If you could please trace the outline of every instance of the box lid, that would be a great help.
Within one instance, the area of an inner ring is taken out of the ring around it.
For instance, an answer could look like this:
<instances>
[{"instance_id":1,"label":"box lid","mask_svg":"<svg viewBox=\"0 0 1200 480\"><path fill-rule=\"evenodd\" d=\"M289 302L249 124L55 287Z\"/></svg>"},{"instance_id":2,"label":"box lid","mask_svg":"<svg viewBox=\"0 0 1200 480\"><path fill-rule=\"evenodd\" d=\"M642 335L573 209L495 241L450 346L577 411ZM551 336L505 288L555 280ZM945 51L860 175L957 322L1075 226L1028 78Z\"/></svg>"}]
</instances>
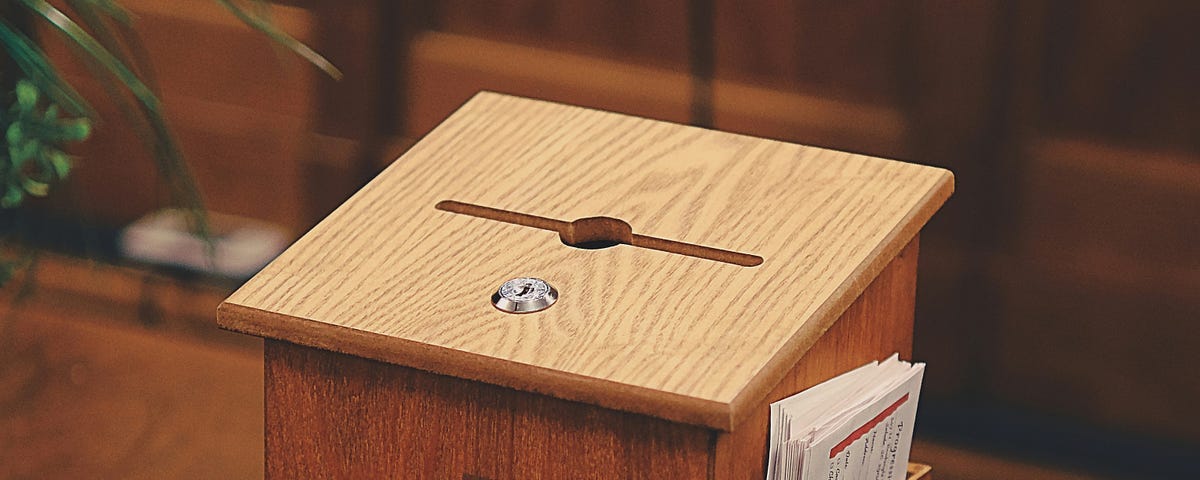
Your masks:
<instances>
[{"instance_id":1,"label":"box lid","mask_svg":"<svg viewBox=\"0 0 1200 480\"><path fill-rule=\"evenodd\" d=\"M720 429L731 429L808 349L914 235L953 191L953 175L946 170L491 93L479 94L220 305L217 323L228 329L543 394ZM493 308L490 298L501 283L516 276L544 278L561 293L557 303L538 313L512 314ZM601 249L575 248L564 243L629 236L608 220L587 226L570 221L605 216L626 222L640 240Z\"/></svg>"}]
</instances>

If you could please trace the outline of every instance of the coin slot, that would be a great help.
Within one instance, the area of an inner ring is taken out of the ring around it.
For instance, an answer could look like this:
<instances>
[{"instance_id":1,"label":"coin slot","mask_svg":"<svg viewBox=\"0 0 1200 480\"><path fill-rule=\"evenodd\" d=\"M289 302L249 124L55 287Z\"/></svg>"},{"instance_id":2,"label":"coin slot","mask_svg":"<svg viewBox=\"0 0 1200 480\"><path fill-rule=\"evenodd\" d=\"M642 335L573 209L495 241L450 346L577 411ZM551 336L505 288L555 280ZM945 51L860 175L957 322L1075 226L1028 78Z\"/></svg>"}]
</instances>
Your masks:
<instances>
[{"instance_id":1,"label":"coin slot","mask_svg":"<svg viewBox=\"0 0 1200 480\"><path fill-rule=\"evenodd\" d=\"M562 243L571 246L584 249L598 249L611 247L620 244L631 244L633 235L632 228L628 223L618 219L609 217L589 217L571 221L559 232Z\"/></svg>"},{"instance_id":2,"label":"coin slot","mask_svg":"<svg viewBox=\"0 0 1200 480\"><path fill-rule=\"evenodd\" d=\"M563 243L576 248L591 249L606 248L622 244L711 260L747 267L757 266L763 263L763 258L755 255L637 234L627 222L613 217L587 217L570 222L527 214L449 200L445 200L436 204L435 208L448 212L557 232Z\"/></svg>"}]
</instances>

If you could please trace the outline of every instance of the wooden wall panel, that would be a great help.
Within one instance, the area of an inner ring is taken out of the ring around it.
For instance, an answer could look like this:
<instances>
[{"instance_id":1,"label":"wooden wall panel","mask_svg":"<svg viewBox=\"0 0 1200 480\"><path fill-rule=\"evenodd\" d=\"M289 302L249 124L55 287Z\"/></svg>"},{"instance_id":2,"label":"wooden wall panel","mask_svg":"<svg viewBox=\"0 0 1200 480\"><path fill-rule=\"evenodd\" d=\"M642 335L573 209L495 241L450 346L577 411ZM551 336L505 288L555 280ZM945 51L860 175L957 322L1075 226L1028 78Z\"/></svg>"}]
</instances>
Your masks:
<instances>
[{"instance_id":1,"label":"wooden wall panel","mask_svg":"<svg viewBox=\"0 0 1200 480\"><path fill-rule=\"evenodd\" d=\"M686 71L688 59L686 0L634 0L612 1L578 0L447 0L440 3L441 16L440 27L445 32L601 57L676 71Z\"/></svg>"},{"instance_id":2,"label":"wooden wall panel","mask_svg":"<svg viewBox=\"0 0 1200 480\"><path fill-rule=\"evenodd\" d=\"M1003 114L1009 102L1004 93L1013 74L1000 63L1007 47L1007 4L997 1L936 0L910 4L913 17L907 30L901 72L902 104L908 120L908 144L911 160L951 168L962 185L959 195L932 220L923 235L926 250L934 254L923 256L917 306L914 349L917 356L938 367L926 372L924 391L928 399L960 398L978 393L992 361L992 327L995 323L995 290L988 280L989 253L1003 244L1011 229L1007 219L1011 208L1003 199L1013 191L1014 163L1003 160L1007 151Z\"/></svg>"},{"instance_id":3,"label":"wooden wall panel","mask_svg":"<svg viewBox=\"0 0 1200 480\"><path fill-rule=\"evenodd\" d=\"M1200 146L1197 142L1197 100L1193 87L1200 78L1200 65L1193 60L1197 34L1193 26L1200 13L1194 2L1018 2L1008 7L1011 74L1002 148L1007 152L998 160L1015 168L1015 174L1004 177L1008 190L998 190L997 200L1009 208L1004 241L991 244L991 278L998 290L995 321L988 329L990 360L979 396L1105 428L1195 444L1200 428L1190 411L1200 393L1188 379L1200 345L1194 319L1200 318L1200 245L1194 205L1200 203Z\"/></svg>"},{"instance_id":4,"label":"wooden wall panel","mask_svg":"<svg viewBox=\"0 0 1200 480\"><path fill-rule=\"evenodd\" d=\"M1043 124L1061 132L1105 138L1110 142L1151 148L1182 149L1200 153L1200 95L1196 95L1196 85L1200 84L1200 65L1193 47L1200 44L1200 32L1194 27L1200 19L1200 3L1163 1L1143 2L1126 2L1118 0L1047 2L1045 42L1041 68L1044 73L1036 87Z\"/></svg>"},{"instance_id":5,"label":"wooden wall panel","mask_svg":"<svg viewBox=\"0 0 1200 480\"><path fill-rule=\"evenodd\" d=\"M426 32L412 43L410 70L412 97L407 113L408 135L418 137L425 134L476 93L485 90L555 101L682 123L687 121L690 96L690 84L685 74L604 59L470 37Z\"/></svg>"},{"instance_id":6,"label":"wooden wall panel","mask_svg":"<svg viewBox=\"0 0 1200 480\"><path fill-rule=\"evenodd\" d=\"M148 51L164 108L210 210L267 220L299 233L304 226L301 158L313 112L314 78L319 72L239 21L213 1L193 0L166 3L147 0L132 0L121 3L137 16L134 25ZM48 55L96 108L101 120L90 139L72 148L80 158L63 194L52 199L60 213L83 216L102 225L123 225L154 209L167 204L166 188L161 184L149 149L100 81L57 32L44 25L38 31ZM274 16L279 25L302 40L311 40L313 18L302 9L276 6Z\"/></svg>"},{"instance_id":7,"label":"wooden wall panel","mask_svg":"<svg viewBox=\"0 0 1200 480\"><path fill-rule=\"evenodd\" d=\"M831 2L815 0L774 0L755 2L719 0L715 2L715 53L717 77L856 102L880 105L901 103L898 79L902 72L901 54L911 40L908 31L912 7L908 3L876 0L862 0Z\"/></svg>"},{"instance_id":8,"label":"wooden wall panel","mask_svg":"<svg viewBox=\"0 0 1200 480\"><path fill-rule=\"evenodd\" d=\"M133 24L149 54L153 67L153 77L165 94L178 95L216 103L231 104L260 111L299 117L311 115L313 84L319 72L297 57L271 43L268 38L246 26L216 2L205 0L178 0L167 2L152 0L122 0L120 4L136 16ZM74 47L63 41L61 33L40 22L37 36L47 54L65 74L74 78L93 76L92 72ZM301 8L275 6L272 10L273 19L279 27L303 41L313 41L314 18ZM113 122L122 121L114 115Z\"/></svg>"},{"instance_id":9,"label":"wooden wall panel","mask_svg":"<svg viewBox=\"0 0 1200 480\"><path fill-rule=\"evenodd\" d=\"M1107 426L1179 438L1200 438L1200 424L1191 413L1200 388L1193 380L1192 366L1200 363L1200 329L1193 320L1200 317L1200 250L1196 243L1200 230L1195 207L1200 204L1200 164L1195 157L1178 153L1138 151L1076 138L1041 141L1030 151L1016 246L996 269L1004 300L997 340L996 376L990 380L990 395L1027 407Z\"/></svg>"},{"instance_id":10,"label":"wooden wall panel","mask_svg":"<svg viewBox=\"0 0 1200 480\"><path fill-rule=\"evenodd\" d=\"M478 91L489 90L563 102L687 124L690 116L691 82L685 74L664 69L477 38L427 32L413 41L410 67L412 98L407 111L408 136L420 137ZM906 120L896 110L764 88L719 79L714 85L715 127L729 131L868 153L905 153Z\"/></svg>"}]
</instances>

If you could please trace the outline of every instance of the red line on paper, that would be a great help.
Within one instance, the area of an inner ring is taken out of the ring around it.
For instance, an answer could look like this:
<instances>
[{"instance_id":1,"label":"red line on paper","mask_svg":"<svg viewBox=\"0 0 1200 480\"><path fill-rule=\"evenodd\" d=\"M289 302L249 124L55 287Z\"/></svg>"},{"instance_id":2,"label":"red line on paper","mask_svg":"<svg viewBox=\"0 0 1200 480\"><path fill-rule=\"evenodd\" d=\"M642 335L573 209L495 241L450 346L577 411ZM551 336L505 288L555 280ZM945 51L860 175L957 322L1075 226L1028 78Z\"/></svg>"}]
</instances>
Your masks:
<instances>
[{"instance_id":1,"label":"red line on paper","mask_svg":"<svg viewBox=\"0 0 1200 480\"><path fill-rule=\"evenodd\" d=\"M853 432L841 442L831 449L829 456L831 459L835 457L844 450L851 444L863 436L889 416L893 414L902 404L908 400L910 395L906 394L899 399L880 413Z\"/></svg>"}]
</instances>

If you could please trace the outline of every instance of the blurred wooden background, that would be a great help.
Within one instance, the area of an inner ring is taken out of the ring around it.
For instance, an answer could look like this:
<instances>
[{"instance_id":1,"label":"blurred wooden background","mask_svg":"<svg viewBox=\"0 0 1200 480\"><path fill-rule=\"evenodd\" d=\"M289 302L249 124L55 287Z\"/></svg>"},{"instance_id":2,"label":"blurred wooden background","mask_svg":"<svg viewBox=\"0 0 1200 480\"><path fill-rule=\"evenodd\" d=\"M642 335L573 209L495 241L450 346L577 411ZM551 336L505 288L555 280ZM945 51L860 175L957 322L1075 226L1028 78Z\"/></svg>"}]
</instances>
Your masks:
<instances>
[{"instance_id":1,"label":"blurred wooden background","mask_svg":"<svg viewBox=\"0 0 1200 480\"><path fill-rule=\"evenodd\" d=\"M1200 3L1186 1L1052 0L980 1L789 0L441 0L292 0L273 9L276 22L326 55L347 73L343 82L332 81L244 27L209 0L122 0L135 13L170 113L211 209L273 221L299 235L479 89L493 90L952 168L958 177L957 194L926 229L921 262L915 357L929 363L919 433L1070 467L1102 460L1110 471L1138 476L1140 467L1109 458L1113 447L1143 448L1167 463L1200 450L1200 417L1193 413L1200 389L1192 368L1200 362L1200 96L1194 91L1200 83ZM148 158L114 106L97 101L106 121L86 145L70 192L37 209L63 235L77 237L75 220L87 219L89 232L112 230L165 203ZM217 294L187 296L192 281L128 266L138 280L129 290L94 288L81 298L78 271L44 261L32 297L94 299L96 305L127 305L87 311L117 317L179 311L202 320L231 285L216 286ZM1010 431L1014 416L1052 424L1055 437L1077 439L1081 446L1064 456L1041 453L1055 443L1010 446L1025 433ZM105 98L103 86L82 81L85 67L47 30L41 41L90 98ZM171 333L203 343L216 340L178 327ZM992 417L982 428L965 422Z\"/></svg>"}]
</instances>

